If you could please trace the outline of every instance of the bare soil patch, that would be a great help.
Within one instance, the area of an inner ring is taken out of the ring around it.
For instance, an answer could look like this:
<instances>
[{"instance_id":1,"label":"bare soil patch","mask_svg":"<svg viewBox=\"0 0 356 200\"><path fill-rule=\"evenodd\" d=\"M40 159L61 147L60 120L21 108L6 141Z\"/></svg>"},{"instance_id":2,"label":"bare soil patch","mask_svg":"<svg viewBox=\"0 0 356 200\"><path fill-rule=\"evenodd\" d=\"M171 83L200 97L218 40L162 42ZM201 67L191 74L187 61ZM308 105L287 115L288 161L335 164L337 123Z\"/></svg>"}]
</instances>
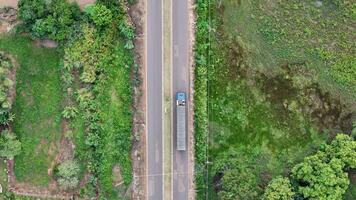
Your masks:
<instances>
[{"instance_id":1,"label":"bare soil patch","mask_svg":"<svg viewBox=\"0 0 356 200\"><path fill-rule=\"evenodd\" d=\"M194 74L195 58L194 54L195 34L195 18L196 20L194 9L196 8L194 7L195 1L193 0L188 0L189 18L189 56L189 88L190 96L188 106L190 104L188 114L189 112L188 119L188 175L189 179L188 186L189 190L188 195L188 200L192 200L196 199L196 195L194 179L195 175L194 174L195 159L194 161L195 156L194 145L195 147L194 126L194 98L193 100L194 94Z\"/></svg>"},{"instance_id":2,"label":"bare soil patch","mask_svg":"<svg viewBox=\"0 0 356 200\"><path fill-rule=\"evenodd\" d=\"M58 43L52 40L45 39L43 40L34 40L34 42L35 46L43 48L54 48L58 47Z\"/></svg>"},{"instance_id":3,"label":"bare soil patch","mask_svg":"<svg viewBox=\"0 0 356 200\"><path fill-rule=\"evenodd\" d=\"M17 6L18 0L0 0L0 7L11 7L16 8Z\"/></svg>"},{"instance_id":4,"label":"bare soil patch","mask_svg":"<svg viewBox=\"0 0 356 200\"><path fill-rule=\"evenodd\" d=\"M10 87L8 95L8 99L10 103L10 105L13 105L14 100L16 96L16 72L19 65L18 64L12 55L7 55L10 59L13 66L12 69L9 74L8 77L13 83L14 84Z\"/></svg>"},{"instance_id":5,"label":"bare soil patch","mask_svg":"<svg viewBox=\"0 0 356 200\"><path fill-rule=\"evenodd\" d=\"M69 0L69 2L77 2L81 9L82 8L83 9L86 5L95 3L97 1L95 0Z\"/></svg>"},{"instance_id":6,"label":"bare soil patch","mask_svg":"<svg viewBox=\"0 0 356 200\"><path fill-rule=\"evenodd\" d=\"M18 24L17 15L17 10L12 8L0 8L0 34L10 32L13 27Z\"/></svg>"}]
</instances>

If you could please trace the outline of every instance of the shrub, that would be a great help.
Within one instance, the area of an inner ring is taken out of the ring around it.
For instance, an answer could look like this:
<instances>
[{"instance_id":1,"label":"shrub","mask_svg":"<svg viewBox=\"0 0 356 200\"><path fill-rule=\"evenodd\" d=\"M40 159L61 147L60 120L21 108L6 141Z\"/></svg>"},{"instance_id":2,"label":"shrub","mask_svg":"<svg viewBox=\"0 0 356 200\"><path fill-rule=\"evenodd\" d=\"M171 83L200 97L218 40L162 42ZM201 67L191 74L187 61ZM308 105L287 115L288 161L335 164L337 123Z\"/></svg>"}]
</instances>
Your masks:
<instances>
[{"instance_id":1,"label":"shrub","mask_svg":"<svg viewBox=\"0 0 356 200\"><path fill-rule=\"evenodd\" d=\"M62 113L62 116L67 119L70 119L75 118L78 112L78 111L75 107L71 106L67 106L67 108L66 106Z\"/></svg>"},{"instance_id":2,"label":"shrub","mask_svg":"<svg viewBox=\"0 0 356 200\"><path fill-rule=\"evenodd\" d=\"M12 159L21 152L21 142L17 140L15 135L11 133L7 130L5 130L1 132L0 141L0 155L1 157L5 157L9 159Z\"/></svg>"},{"instance_id":3,"label":"shrub","mask_svg":"<svg viewBox=\"0 0 356 200\"><path fill-rule=\"evenodd\" d=\"M56 173L58 183L60 186L62 188L67 190L68 189L73 189L78 186L79 180L79 173L80 169L78 163L74 160L69 160L65 161L58 166Z\"/></svg>"},{"instance_id":4,"label":"shrub","mask_svg":"<svg viewBox=\"0 0 356 200\"><path fill-rule=\"evenodd\" d=\"M13 121L15 116L13 115L15 114L11 113L6 109L0 109L0 124L3 125L9 125L9 123Z\"/></svg>"},{"instance_id":5,"label":"shrub","mask_svg":"<svg viewBox=\"0 0 356 200\"><path fill-rule=\"evenodd\" d=\"M47 6L45 0L19 0L18 5L19 13L19 17L26 25L30 26L35 23L37 19L40 19L44 17L47 13Z\"/></svg>"},{"instance_id":6,"label":"shrub","mask_svg":"<svg viewBox=\"0 0 356 200\"><path fill-rule=\"evenodd\" d=\"M268 185L265 191L263 198L263 200L293 200L294 192L292 191L292 187L290 181L286 178L280 177L276 177L278 178L273 179Z\"/></svg>"},{"instance_id":7,"label":"shrub","mask_svg":"<svg viewBox=\"0 0 356 200\"><path fill-rule=\"evenodd\" d=\"M90 16L93 21L95 25L99 26L103 26L107 25L111 23L113 19L113 16L110 10L105 6L101 4L94 4L96 5L88 6L86 7L85 12Z\"/></svg>"}]
</instances>

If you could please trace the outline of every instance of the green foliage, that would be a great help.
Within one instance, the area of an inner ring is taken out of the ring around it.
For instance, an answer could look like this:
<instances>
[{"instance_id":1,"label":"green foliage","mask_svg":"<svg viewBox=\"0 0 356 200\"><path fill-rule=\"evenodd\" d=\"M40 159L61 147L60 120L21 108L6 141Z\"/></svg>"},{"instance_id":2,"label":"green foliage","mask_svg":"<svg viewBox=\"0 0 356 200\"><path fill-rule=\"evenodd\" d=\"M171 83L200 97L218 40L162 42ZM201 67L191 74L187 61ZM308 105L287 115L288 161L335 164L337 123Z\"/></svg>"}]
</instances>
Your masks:
<instances>
[{"instance_id":1,"label":"green foliage","mask_svg":"<svg viewBox=\"0 0 356 200\"><path fill-rule=\"evenodd\" d=\"M239 200L252 200L256 199L258 195L256 191L256 182L253 181L255 177L254 176L251 172L252 171L242 171L234 169L224 172L224 175L221 181L222 189L218 192L219 199L224 200L228 200L232 199Z\"/></svg>"},{"instance_id":2,"label":"green foliage","mask_svg":"<svg viewBox=\"0 0 356 200\"><path fill-rule=\"evenodd\" d=\"M95 25L100 26L104 26L108 25L112 22L113 18L113 16L110 10L105 6L101 4L94 4L96 5L88 6L86 7L85 12L89 14Z\"/></svg>"},{"instance_id":3,"label":"green foliage","mask_svg":"<svg viewBox=\"0 0 356 200\"><path fill-rule=\"evenodd\" d=\"M204 0L197 0L196 3L197 23L196 27L197 27L195 38L196 39L195 48L195 58L196 62L195 71L195 79L194 83L195 87L194 98L195 104L194 108L195 152L195 175L196 183L198 191L198 198L202 198L206 190L207 184L204 180L204 176L206 175L207 171L206 167L207 154L206 150L207 144L208 127L207 104L207 80L208 62L207 62L209 55L208 49L210 44L208 38L209 40L208 12L209 14L208 5L210 1Z\"/></svg>"},{"instance_id":4,"label":"green foliage","mask_svg":"<svg viewBox=\"0 0 356 200\"><path fill-rule=\"evenodd\" d=\"M290 182L288 179L288 178L277 177L271 181L265 190L264 197L263 195L263 200L293 200L294 192L292 191L292 187Z\"/></svg>"},{"instance_id":5,"label":"green foliage","mask_svg":"<svg viewBox=\"0 0 356 200\"><path fill-rule=\"evenodd\" d=\"M349 135L340 134L331 142L332 143L319 151L314 155L306 157L303 162L295 166L292 170L292 177L298 182L298 191L304 198L309 199L321 200L324 199L342 199L349 185L349 180L345 171L348 168L355 168L356 152L356 142Z\"/></svg>"},{"instance_id":6,"label":"green foliage","mask_svg":"<svg viewBox=\"0 0 356 200\"><path fill-rule=\"evenodd\" d=\"M69 38L67 38L71 32L76 19L79 17L79 7L75 4L70 4L65 0L54 0L50 1L38 0L30 1L24 0L20 0L18 6L19 4L19 15L20 19L24 21L26 27L30 29L35 37L43 38L46 37L50 39L58 41L62 41Z\"/></svg>"},{"instance_id":7,"label":"green foliage","mask_svg":"<svg viewBox=\"0 0 356 200\"><path fill-rule=\"evenodd\" d=\"M1 108L3 111L5 113L10 110L12 105L11 104L9 100L8 95L10 89L13 85L14 84L12 80L8 78L10 77L9 76L13 66L12 65L11 60L6 56L4 52L0 52L0 100ZM3 122L2 124L8 124L4 122Z\"/></svg>"},{"instance_id":8,"label":"green foliage","mask_svg":"<svg viewBox=\"0 0 356 200\"><path fill-rule=\"evenodd\" d=\"M78 175L79 177L79 167L78 163L74 160L68 160L66 161L65 161L58 166L56 176L57 176L57 180L60 186L61 187L65 189L73 189L78 186L79 182Z\"/></svg>"},{"instance_id":9,"label":"green foliage","mask_svg":"<svg viewBox=\"0 0 356 200\"><path fill-rule=\"evenodd\" d=\"M344 163L347 168L352 168L352 169L356 168L356 141L354 141L354 138L344 134L338 134L334 140L332 141L330 145L327 145L324 151L330 158L334 158L339 159Z\"/></svg>"},{"instance_id":10,"label":"green foliage","mask_svg":"<svg viewBox=\"0 0 356 200\"><path fill-rule=\"evenodd\" d=\"M258 178L255 173L255 170L260 170L255 166L254 160L258 159L259 153L253 150L249 152L241 149L238 150L231 148L227 152L223 152L218 159L214 160L214 164L211 169L211 173L215 175L214 182L214 186L217 193L218 199L222 199L226 200L231 199L243 199L250 200L257 199L261 191L258 182Z\"/></svg>"},{"instance_id":11,"label":"green foliage","mask_svg":"<svg viewBox=\"0 0 356 200\"><path fill-rule=\"evenodd\" d=\"M78 112L77 108L73 106L69 106L65 107L62 113L62 116L67 119L70 119L75 118Z\"/></svg>"},{"instance_id":12,"label":"green foliage","mask_svg":"<svg viewBox=\"0 0 356 200\"><path fill-rule=\"evenodd\" d=\"M19 18L27 25L31 25L35 23L37 19L41 19L41 18L45 17L47 10L46 0L19 0L18 4L19 12Z\"/></svg>"},{"instance_id":13,"label":"green foliage","mask_svg":"<svg viewBox=\"0 0 356 200\"><path fill-rule=\"evenodd\" d=\"M1 157L5 157L9 159L12 159L21 152L21 142L17 140L16 136L12 133L11 133L7 130L5 130L1 132L0 139L0 155Z\"/></svg>"},{"instance_id":14,"label":"green foliage","mask_svg":"<svg viewBox=\"0 0 356 200\"><path fill-rule=\"evenodd\" d=\"M302 184L298 187L298 191L302 194L304 198L309 199L319 200L326 199L335 199L333 200L342 199L343 195L348 188L349 182L347 175L343 170L345 164L339 159L334 158L328 161L327 157L324 153L320 152L315 155L305 158L303 163L297 165L293 168L292 173L294 178Z\"/></svg>"},{"instance_id":15,"label":"green foliage","mask_svg":"<svg viewBox=\"0 0 356 200\"><path fill-rule=\"evenodd\" d=\"M0 123L1 125L5 125L7 126L12 122L14 121L15 115L12 113L6 110L1 110L0 108Z\"/></svg>"}]
</instances>

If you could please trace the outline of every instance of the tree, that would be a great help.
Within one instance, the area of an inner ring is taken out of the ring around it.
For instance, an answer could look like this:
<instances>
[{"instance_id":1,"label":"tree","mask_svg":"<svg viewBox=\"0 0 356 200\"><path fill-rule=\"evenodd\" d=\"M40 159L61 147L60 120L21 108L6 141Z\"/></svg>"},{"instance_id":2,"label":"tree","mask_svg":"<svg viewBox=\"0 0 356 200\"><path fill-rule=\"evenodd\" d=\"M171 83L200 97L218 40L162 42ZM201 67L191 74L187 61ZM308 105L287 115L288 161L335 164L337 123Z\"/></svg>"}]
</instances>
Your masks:
<instances>
[{"instance_id":1,"label":"tree","mask_svg":"<svg viewBox=\"0 0 356 200\"><path fill-rule=\"evenodd\" d=\"M57 181L61 188L66 189L73 189L78 186L79 181L78 177L79 175L79 170L80 172L79 166L77 162L73 160L69 160L65 161L58 166L56 175L57 177Z\"/></svg>"},{"instance_id":2,"label":"tree","mask_svg":"<svg viewBox=\"0 0 356 200\"><path fill-rule=\"evenodd\" d=\"M292 178L296 185L296 189L297 195L303 198L313 200L322 200L326 199L331 200L335 200L342 199L349 185L349 180L346 171L344 170L356 167L356 143L352 137L344 134L338 134L332 142L319 150L316 154L306 157L302 163L296 165L292 170ZM270 183L265 192L264 199L286 199L284 198L280 198L279 194L291 194L289 181L287 179L277 178Z\"/></svg>"},{"instance_id":3,"label":"tree","mask_svg":"<svg viewBox=\"0 0 356 200\"><path fill-rule=\"evenodd\" d=\"M263 198L263 200L291 200L293 199L294 193L291 188L291 184L288 178L277 177L270 182L265 191Z\"/></svg>"},{"instance_id":4,"label":"tree","mask_svg":"<svg viewBox=\"0 0 356 200\"><path fill-rule=\"evenodd\" d=\"M5 157L9 159L12 159L21 152L21 142L17 140L15 135L10 133L8 130L5 130L1 132L0 141L0 155L1 157Z\"/></svg>"},{"instance_id":5,"label":"tree","mask_svg":"<svg viewBox=\"0 0 356 200\"><path fill-rule=\"evenodd\" d=\"M326 146L325 150L324 150L330 159L335 158L339 159L343 162L345 163L345 167L348 168L356 168L356 141L351 137L347 135L343 134L338 134L335 138L331 143L331 144Z\"/></svg>"},{"instance_id":6,"label":"tree","mask_svg":"<svg viewBox=\"0 0 356 200\"><path fill-rule=\"evenodd\" d=\"M31 30L33 35L40 38L47 37L53 40L60 41L66 39L72 30L71 26L72 27L75 21L78 17L79 9L76 4L70 4L65 0L53 0L49 1L41 0L20 0L19 5L19 16L29 30Z\"/></svg>"},{"instance_id":7,"label":"tree","mask_svg":"<svg viewBox=\"0 0 356 200\"><path fill-rule=\"evenodd\" d=\"M347 173L343 171L345 165L340 159L332 158L328 163L325 153L319 151L316 155L310 156L305 158L303 162L295 166L292 170L292 176L299 182L298 191L305 198L313 200L325 200L323 199L335 200L342 199L343 194L345 193L348 187L349 183Z\"/></svg>"}]
</instances>

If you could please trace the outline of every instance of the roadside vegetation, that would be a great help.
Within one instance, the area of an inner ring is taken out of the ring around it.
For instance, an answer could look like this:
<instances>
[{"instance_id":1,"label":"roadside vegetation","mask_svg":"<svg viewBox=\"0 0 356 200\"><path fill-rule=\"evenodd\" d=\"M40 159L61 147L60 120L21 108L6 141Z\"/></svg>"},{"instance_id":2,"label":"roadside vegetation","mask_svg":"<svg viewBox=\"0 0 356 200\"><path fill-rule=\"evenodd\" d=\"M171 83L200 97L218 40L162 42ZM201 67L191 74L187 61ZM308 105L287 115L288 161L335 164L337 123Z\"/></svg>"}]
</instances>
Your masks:
<instances>
[{"instance_id":1,"label":"roadside vegetation","mask_svg":"<svg viewBox=\"0 0 356 200\"><path fill-rule=\"evenodd\" d=\"M16 149L11 149L11 153L7 153L7 158L15 156L14 169L16 180L34 186L47 187L51 184L58 184L61 194L71 194L84 198L117 199L126 199L130 197L129 189L132 179L132 169L130 157L131 145L132 107L132 85L131 78L133 62L132 48L133 50L134 28L127 13L130 1L99 0L81 10L76 3L69 3L64 0L47 1L43 0L31 1L20 1L18 16L24 22L16 27L16 33L0 35L0 49L14 56L19 66L16 76L16 97L13 108L14 120L10 119L8 123L16 133L9 136L2 134L0 154L8 151L6 144L11 142ZM39 41L44 39L49 39L58 43L60 47L52 49L34 46L34 40Z\"/></svg>"},{"instance_id":2,"label":"roadside vegetation","mask_svg":"<svg viewBox=\"0 0 356 200\"><path fill-rule=\"evenodd\" d=\"M354 8L350 1L267 1L205 1L196 1L197 22L196 41L195 101L196 163L196 181L199 199L289 199L354 199L354 166L330 151L343 152L355 160L354 124L355 106L354 85L355 47L353 43ZM335 181L329 184L330 177L334 177ZM199 115L201 111L209 116ZM324 174L317 178L315 174Z\"/></svg>"}]
</instances>

